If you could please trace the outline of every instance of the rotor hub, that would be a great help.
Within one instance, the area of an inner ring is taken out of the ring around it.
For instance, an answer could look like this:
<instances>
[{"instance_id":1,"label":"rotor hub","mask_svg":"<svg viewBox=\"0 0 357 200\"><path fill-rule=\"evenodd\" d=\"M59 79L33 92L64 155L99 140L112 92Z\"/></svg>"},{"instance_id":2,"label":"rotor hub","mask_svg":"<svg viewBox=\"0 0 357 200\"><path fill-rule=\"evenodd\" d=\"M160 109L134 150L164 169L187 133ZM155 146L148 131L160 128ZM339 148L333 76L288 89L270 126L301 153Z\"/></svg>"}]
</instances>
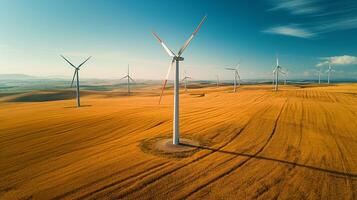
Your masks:
<instances>
[{"instance_id":1,"label":"rotor hub","mask_svg":"<svg viewBox=\"0 0 357 200\"><path fill-rule=\"evenodd\" d=\"M184 58L179 56L175 56L174 59L177 61L183 61L184 59Z\"/></svg>"}]
</instances>

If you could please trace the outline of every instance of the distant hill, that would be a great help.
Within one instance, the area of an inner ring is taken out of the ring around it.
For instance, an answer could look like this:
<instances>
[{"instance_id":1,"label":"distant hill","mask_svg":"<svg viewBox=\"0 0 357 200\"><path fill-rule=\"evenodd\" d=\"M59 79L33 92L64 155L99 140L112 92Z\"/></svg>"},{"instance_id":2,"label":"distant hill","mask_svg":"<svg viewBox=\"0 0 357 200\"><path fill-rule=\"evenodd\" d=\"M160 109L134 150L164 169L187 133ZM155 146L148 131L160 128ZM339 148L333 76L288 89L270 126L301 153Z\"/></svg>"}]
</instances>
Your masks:
<instances>
[{"instance_id":1,"label":"distant hill","mask_svg":"<svg viewBox=\"0 0 357 200\"><path fill-rule=\"evenodd\" d=\"M28 75L22 74L0 74L0 79L4 79L2 80L7 79L7 80L10 79L37 79L38 77Z\"/></svg>"}]
</instances>

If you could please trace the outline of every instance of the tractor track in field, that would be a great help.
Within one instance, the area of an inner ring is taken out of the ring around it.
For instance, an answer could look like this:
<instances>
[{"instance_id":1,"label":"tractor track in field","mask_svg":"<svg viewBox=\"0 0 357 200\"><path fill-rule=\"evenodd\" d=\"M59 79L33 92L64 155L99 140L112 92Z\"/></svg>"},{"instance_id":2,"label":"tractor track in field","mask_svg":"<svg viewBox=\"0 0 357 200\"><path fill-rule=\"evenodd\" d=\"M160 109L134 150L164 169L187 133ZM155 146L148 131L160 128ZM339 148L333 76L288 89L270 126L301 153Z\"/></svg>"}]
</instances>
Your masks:
<instances>
[{"instance_id":1,"label":"tractor track in field","mask_svg":"<svg viewBox=\"0 0 357 200\"><path fill-rule=\"evenodd\" d=\"M26 135L22 135L17 137L15 137L8 139L3 140L3 137L0 137L2 143L7 143L13 140L22 138L27 136L31 134L38 134L42 133L51 132L52 130L56 130L58 128L72 126L79 125L74 128L60 131L57 132L56 135L64 133L69 131L74 130L81 128L86 127L89 125L93 125L91 122L99 117L94 115L84 119L78 120L73 122L69 121L69 122L65 124L61 124L54 126L50 126L49 128L45 128L40 130L38 130L31 132L27 132ZM106 118L117 114L121 112L117 111L100 117L102 118ZM98 123L108 120L109 119L104 119L100 121L95 122ZM83 126L82 124L84 123L89 123ZM25 125L25 127L27 126L29 125Z\"/></svg>"},{"instance_id":2,"label":"tractor track in field","mask_svg":"<svg viewBox=\"0 0 357 200\"><path fill-rule=\"evenodd\" d=\"M343 92L356 91L357 85L336 87L302 86L283 87L279 92L270 91L270 85L245 87L237 93L223 91L207 90L205 98L194 100L194 96L185 95L181 117L182 136L198 140L196 147L195 153L186 158L164 157L150 154L141 148L140 144L144 139L167 137L172 129L171 100L163 107L156 106L152 97L148 98L144 95L121 100L97 97L90 100L95 105L86 109L67 108L67 102L49 102L45 104L36 103L18 106L10 104L3 105L5 115L0 120L3 126L0 130L0 151L3 156L0 186L0 198L30 199L35 198L58 199L189 199L244 198L250 199L273 198L340 198L353 199L357 198L357 174L354 174L355 164L357 116L356 98Z\"/></svg>"},{"instance_id":3,"label":"tractor track in field","mask_svg":"<svg viewBox=\"0 0 357 200\"><path fill-rule=\"evenodd\" d=\"M118 185L124 183L124 185L122 185L118 188L115 189L119 189L126 186L127 186L135 182L136 180L136 178L144 178L153 174L154 174L162 168L168 167L166 166L173 164L168 161L162 163L161 163L160 163L153 166L149 168L144 170L144 172L139 172L129 176L124 179L118 180L99 188L84 195L73 199L83 199L88 198L96 194L104 191L105 190ZM87 186L90 186L94 184L98 182L97 181L94 183ZM107 194L108 193L104 194L106 196ZM120 173L115 173L118 174Z\"/></svg>"},{"instance_id":4,"label":"tractor track in field","mask_svg":"<svg viewBox=\"0 0 357 200\"><path fill-rule=\"evenodd\" d=\"M303 121L305 113L304 109L304 105L305 104L301 103L301 109L300 124L299 129L300 127L299 135L300 135L298 143L298 148L299 154L301 154L300 150L301 146L301 144L303 136ZM292 176L291 172L297 173L292 170L295 169L296 165L292 165L294 166L288 168L287 172L285 173L284 178L280 178L283 182L281 187L278 191L276 195L274 195L274 199L278 199L278 198L283 191L287 183L284 181L285 177ZM296 156L293 162L293 163L297 163L300 157Z\"/></svg>"},{"instance_id":5,"label":"tractor track in field","mask_svg":"<svg viewBox=\"0 0 357 200\"><path fill-rule=\"evenodd\" d=\"M105 189L107 189L111 187L115 186L124 182L128 180L119 180L121 181L116 181L116 182L106 186L102 187L102 188L92 192L90 194L82 196L81 198L85 198L89 196L93 195L100 192ZM136 178L142 174L146 173L147 171L146 169L144 172L136 173L136 174L129 177L129 179L131 179ZM71 191L65 194L58 197L57 199L59 199L69 195L76 192L77 190L73 191ZM228 142L222 146L222 148L229 144L231 142L236 138L234 137ZM180 166L180 168L177 168L177 170L188 165L189 164L191 164L191 163L187 163L187 165L183 166ZM143 177L141 178L143 178L150 175L155 173L156 172L151 172L153 173L148 174ZM192 163L199 160L200 160L201 157L196 160L192 161ZM156 127L156 125L151 127L150 128L150 129ZM207 156L209 155L207 154L202 157L203 158ZM132 180L133 183L136 180ZM122 186L118 188L122 188L124 186ZM159 125L161 124L163 123L159 123ZM136 131L132 131L130 132L134 132ZM92 185L92 184L88 185L88 186ZM242 129L241 132L243 129L242 127ZM237 134L236 136L238 136ZM96 183L92 183L94 184Z\"/></svg>"},{"instance_id":6,"label":"tractor track in field","mask_svg":"<svg viewBox=\"0 0 357 200\"><path fill-rule=\"evenodd\" d=\"M170 170L164 173L157 177L155 177L152 179L148 181L143 181L143 183L138 187L131 190L127 191L122 194L115 196L116 199L124 198L126 196L134 193L148 186L153 183L158 181L158 180L167 176L181 169L199 161L217 152L218 152L231 143L240 135L249 123L253 120L255 116L262 113L260 112L256 112L248 121L234 136L230 138L230 140L225 143L218 148L219 149L212 150L208 153L191 161L180 166L176 168ZM261 103L265 101L266 100L262 98L262 101L258 103Z\"/></svg>"},{"instance_id":7,"label":"tractor track in field","mask_svg":"<svg viewBox=\"0 0 357 200\"><path fill-rule=\"evenodd\" d=\"M215 166L211 169L208 170L214 170L219 167L223 165L236 158L238 156L232 156L234 157L230 158L227 159ZM197 174L197 176L192 176L190 177L191 181L193 181L198 178L200 176L204 176L201 174ZM270 106L268 106L259 112L263 113L269 110L272 106L271 104ZM223 148L219 149L221 150L208 149L208 150L213 151L215 151L219 153ZM180 183L182 184L176 184L175 189L179 186L181 186L185 183ZM249 121L242 131L240 132L243 132L246 127L251 121L250 119ZM169 191L168 191L166 192L171 192ZM193 178L194 180L192 180Z\"/></svg>"},{"instance_id":8,"label":"tractor track in field","mask_svg":"<svg viewBox=\"0 0 357 200\"><path fill-rule=\"evenodd\" d=\"M250 157L236 165L229 170L224 173L217 176L211 180L204 184L200 186L194 190L180 198L178 199L186 199L188 198L202 189L210 185L224 177L230 174L244 165L249 161L262 152L269 143L273 137L275 133L278 122L280 118L282 112L285 107L286 103L287 100L286 100L283 105L279 112L276 120L275 121L273 129L269 137L264 145L254 154ZM235 158L239 157L239 155L238 155L233 158Z\"/></svg>"},{"instance_id":9,"label":"tractor track in field","mask_svg":"<svg viewBox=\"0 0 357 200\"><path fill-rule=\"evenodd\" d=\"M245 126L243 128L239 130L237 134L229 140L230 141L226 143L220 147L215 151L212 151L206 154L180 166L170 170L162 174L147 181L145 181L137 188L135 188L131 191L126 192L123 194L116 196L115 198L119 199L136 192L148 186L153 183L158 181L158 180L167 176L174 173L175 172L196 162L197 162L218 151L223 148L229 144L244 130Z\"/></svg>"},{"instance_id":10,"label":"tractor track in field","mask_svg":"<svg viewBox=\"0 0 357 200\"><path fill-rule=\"evenodd\" d=\"M92 185L100 182L106 180L106 179L121 173L123 172L123 170L120 170L120 171L109 175L102 178L98 180L92 182L74 190L68 192L57 197L54 198L59 199L60 199L72 194L73 194L78 191L85 188L86 187L88 187ZM166 122L164 121L162 121L151 126L147 129L144 130L147 130L156 127ZM137 142L136 141L119 147L122 147L129 146ZM128 177L130 179L134 177L134 176L136 177L140 175L142 173L136 173L135 175ZM130 167L131 168L140 165L145 164L141 162L140 163ZM119 180L121 181L114 183L117 184L128 180ZM137 131L136 129L134 130L133 130L128 134L130 134ZM165 162L160 164L161 166L167 164L167 162ZM151 168L147 170L146 169L144 173L151 170ZM111 148L113 147L109 147L105 149L103 150L106 150ZM108 141L100 143L103 144L107 142ZM98 153L94 153L91 155L95 155ZM120 139L123 137L120 137L116 139ZM146 164L149 161L145 161ZM113 185L112 183L111 185ZM106 189L105 187L104 189Z\"/></svg>"},{"instance_id":11,"label":"tractor track in field","mask_svg":"<svg viewBox=\"0 0 357 200\"><path fill-rule=\"evenodd\" d=\"M57 196L54 196L53 199L62 199L66 197L67 196L74 194L79 191L94 184L99 183L111 177L118 175L123 172L127 171L128 169L132 169L144 164L150 161L148 160L144 161L142 161L134 165L121 170L103 177L101 177L101 178L91 182L69 191L65 193L61 194Z\"/></svg>"},{"instance_id":12,"label":"tractor track in field","mask_svg":"<svg viewBox=\"0 0 357 200\"><path fill-rule=\"evenodd\" d=\"M55 135L62 134L76 130L80 128L90 127L94 125L92 124L88 124L78 127L74 128L59 132L55 133L57 134ZM58 156L62 156L66 154L75 152L76 151L82 150L86 148L91 148L92 146L93 145L88 145L83 147L74 149L70 152L66 153L61 153L59 152ZM116 140L128 136L128 135L138 131L139 130L143 128L145 128L145 126L142 126L138 128L129 132L129 134L116 138ZM96 145L104 144L110 141L110 138L108 138L103 141L99 143L96 143ZM39 161L33 160L36 161L31 164L35 164L43 161L43 157L41 157L36 160L41 160ZM100 121L98 123L107 121L112 120L112 118L107 118ZM18 169L11 170L10 173L14 173L15 172L24 169L22 168ZM155 127L158 125L156 124L161 124L161 122L157 123L150 127ZM73 144L76 144L76 141L72 141ZM107 115L107 117L111 116L109 115ZM68 144L66 145L70 144L70 143L66 143ZM91 139L93 139L92 137Z\"/></svg>"},{"instance_id":13,"label":"tractor track in field","mask_svg":"<svg viewBox=\"0 0 357 200\"><path fill-rule=\"evenodd\" d=\"M335 135L330 132L332 131L328 131L328 133L333 139L336 146L338 150L339 157L341 162L344 173L347 174L351 171L349 166L350 165L346 164L346 158L342 151L341 147ZM345 178L346 184L350 189L351 195L351 199L355 199L354 185L352 177L346 175ZM331 115L329 110L328 109L328 108L321 106L323 110L327 113L327 121L333 121L334 119ZM328 123L326 123L326 126L330 128L327 130L334 130L330 127L332 126Z\"/></svg>"}]
</instances>

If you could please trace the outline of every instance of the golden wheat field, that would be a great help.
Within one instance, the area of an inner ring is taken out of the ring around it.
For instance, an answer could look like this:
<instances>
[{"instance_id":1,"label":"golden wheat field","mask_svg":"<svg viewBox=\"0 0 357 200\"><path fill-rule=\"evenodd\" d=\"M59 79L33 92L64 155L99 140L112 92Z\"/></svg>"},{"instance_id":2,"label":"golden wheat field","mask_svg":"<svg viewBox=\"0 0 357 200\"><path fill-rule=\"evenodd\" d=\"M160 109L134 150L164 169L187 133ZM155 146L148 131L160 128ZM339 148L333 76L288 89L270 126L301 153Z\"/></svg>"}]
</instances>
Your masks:
<instances>
[{"instance_id":1,"label":"golden wheat field","mask_svg":"<svg viewBox=\"0 0 357 200\"><path fill-rule=\"evenodd\" d=\"M273 92L271 85L247 86L240 87L237 93L231 93L232 87L212 87L191 89L186 93L181 90L180 124L182 137L191 138L204 142L193 155L183 158L163 156L143 151L140 145L142 141L160 137L170 137L172 129L172 90L168 90L163 99L162 105L158 105L159 88L136 91L133 96L124 96L109 92L87 93L82 99L83 108L76 108L74 99L40 102L11 102L9 97L2 97L0 104L0 199L197 199L357 199L357 84L338 84L331 86L282 86L280 92Z\"/></svg>"}]
</instances>

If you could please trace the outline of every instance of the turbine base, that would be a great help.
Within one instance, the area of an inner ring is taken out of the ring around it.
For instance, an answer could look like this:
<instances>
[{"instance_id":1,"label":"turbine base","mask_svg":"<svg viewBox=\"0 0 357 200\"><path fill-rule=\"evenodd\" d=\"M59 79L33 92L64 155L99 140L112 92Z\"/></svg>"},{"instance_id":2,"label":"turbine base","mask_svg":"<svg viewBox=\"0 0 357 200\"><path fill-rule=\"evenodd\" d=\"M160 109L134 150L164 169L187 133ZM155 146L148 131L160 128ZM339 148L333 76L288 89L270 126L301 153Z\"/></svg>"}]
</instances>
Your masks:
<instances>
[{"instance_id":1,"label":"turbine base","mask_svg":"<svg viewBox=\"0 0 357 200\"><path fill-rule=\"evenodd\" d=\"M171 138L155 138L151 139L145 140L141 142L140 147L144 152L149 153L160 156L169 157L182 158L187 157L192 155L196 152L200 150L200 143L197 141L192 139L184 138L180 138L180 143L177 145L173 144Z\"/></svg>"}]
</instances>

